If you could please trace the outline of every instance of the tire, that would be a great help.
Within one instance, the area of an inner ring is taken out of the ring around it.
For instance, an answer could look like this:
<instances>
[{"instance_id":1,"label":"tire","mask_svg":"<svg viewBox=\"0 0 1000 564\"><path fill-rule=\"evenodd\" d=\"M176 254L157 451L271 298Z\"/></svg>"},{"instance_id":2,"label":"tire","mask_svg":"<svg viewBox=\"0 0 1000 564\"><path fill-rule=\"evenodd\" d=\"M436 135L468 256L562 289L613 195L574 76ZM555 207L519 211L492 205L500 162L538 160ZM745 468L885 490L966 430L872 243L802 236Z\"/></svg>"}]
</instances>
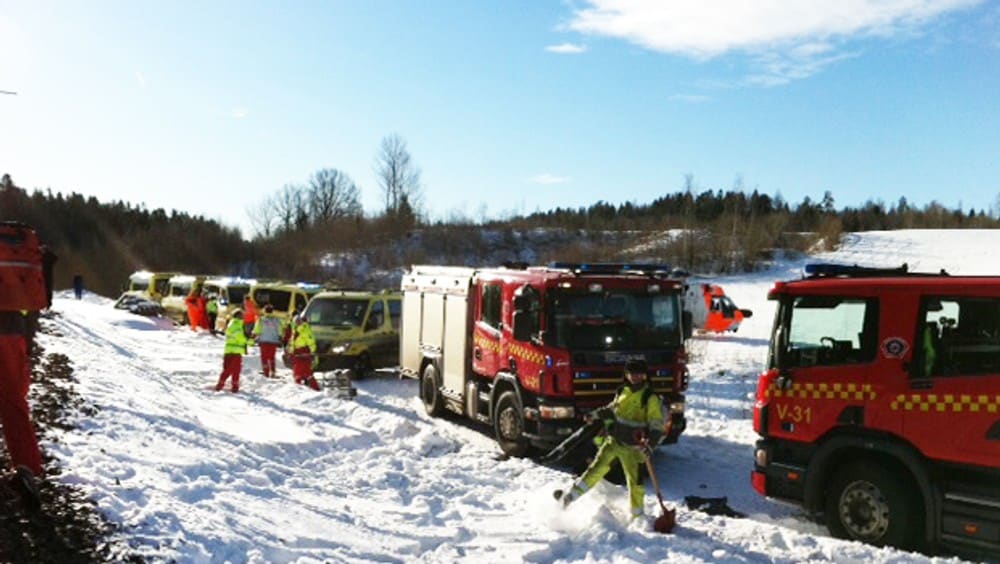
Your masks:
<instances>
[{"instance_id":1,"label":"tire","mask_svg":"<svg viewBox=\"0 0 1000 564\"><path fill-rule=\"evenodd\" d=\"M424 405L426 413L432 417L439 417L443 415L444 411L444 403L441 394L437 368L432 361L424 367L421 377L420 386L420 396Z\"/></svg>"},{"instance_id":2,"label":"tire","mask_svg":"<svg viewBox=\"0 0 1000 564\"><path fill-rule=\"evenodd\" d=\"M353 369L355 379L360 380L365 378L372 374L373 368L370 358L367 353L364 353L359 356L355 362Z\"/></svg>"},{"instance_id":3,"label":"tire","mask_svg":"<svg viewBox=\"0 0 1000 564\"><path fill-rule=\"evenodd\" d=\"M825 512L827 527L835 537L862 541L877 546L892 546L905 549L916 548L923 533L923 508L909 484L909 480L900 475L901 469L894 473L872 460L863 460L849 464L838 470L831 480L827 494Z\"/></svg>"},{"instance_id":4,"label":"tire","mask_svg":"<svg viewBox=\"0 0 1000 564\"><path fill-rule=\"evenodd\" d=\"M494 428L496 439L503 453L512 457L523 457L527 455L530 449L530 444L524 434L524 426L523 411L517 395L514 391L507 391L502 393L497 402L494 414Z\"/></svg>"}]
</instances>

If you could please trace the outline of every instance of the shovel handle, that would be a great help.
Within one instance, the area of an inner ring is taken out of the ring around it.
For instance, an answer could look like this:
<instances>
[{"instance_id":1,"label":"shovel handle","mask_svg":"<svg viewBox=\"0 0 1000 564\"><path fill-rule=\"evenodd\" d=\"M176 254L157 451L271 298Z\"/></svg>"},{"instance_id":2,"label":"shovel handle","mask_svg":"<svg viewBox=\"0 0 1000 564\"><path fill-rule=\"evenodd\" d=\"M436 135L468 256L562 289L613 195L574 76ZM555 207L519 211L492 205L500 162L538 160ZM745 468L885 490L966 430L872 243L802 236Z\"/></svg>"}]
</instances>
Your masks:
<instances>
[{"instance_id":1,"label":"shovel handle","mask_svg":"<svg viewBox=\"0 0 1000 564\"><path fill-rule=\"evenodd\" d=\"M659 502L663 510L667 511L656 475L651 456L646 456L645 459L646 466L652 483L654 487Z\"/></svg>"}]
</instances>

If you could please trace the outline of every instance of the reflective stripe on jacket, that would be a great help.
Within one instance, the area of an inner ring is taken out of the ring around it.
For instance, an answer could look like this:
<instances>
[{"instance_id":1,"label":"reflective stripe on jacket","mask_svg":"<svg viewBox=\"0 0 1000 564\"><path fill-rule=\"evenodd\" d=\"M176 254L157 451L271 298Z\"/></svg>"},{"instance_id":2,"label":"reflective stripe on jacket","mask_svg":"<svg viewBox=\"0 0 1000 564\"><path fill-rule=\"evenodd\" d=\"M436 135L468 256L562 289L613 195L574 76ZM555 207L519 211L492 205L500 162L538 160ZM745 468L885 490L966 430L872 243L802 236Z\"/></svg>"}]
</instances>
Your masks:
<instances>
[{"instance_id":1,"label":"reflective stripe on jacket","mask_svg":"<svg viewBox=\"0 0 1000 564\"><path fill-rule=\"evenodd\" d=\"M616 419L614 438L623 444L636 444L636 432L640 430L650 434L662 433L665 426L665 417L661 400L657 393L649 391L647 400L643 406L643 396L648 388L648 383L640 389L633 391L626 385L621 388L613 401L612 406Z\"/></svg>"}]
</instances>

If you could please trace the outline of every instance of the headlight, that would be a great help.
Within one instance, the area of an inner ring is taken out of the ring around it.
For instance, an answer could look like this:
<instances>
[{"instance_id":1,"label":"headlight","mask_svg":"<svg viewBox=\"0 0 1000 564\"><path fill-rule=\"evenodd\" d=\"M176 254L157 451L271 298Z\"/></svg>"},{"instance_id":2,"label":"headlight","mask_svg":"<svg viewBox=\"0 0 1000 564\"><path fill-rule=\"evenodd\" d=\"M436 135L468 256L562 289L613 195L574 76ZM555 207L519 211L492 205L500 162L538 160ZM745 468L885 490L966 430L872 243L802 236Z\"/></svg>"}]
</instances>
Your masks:
<instances>
[{"instance_id":1,"label":"headlight","mask_svg":"<svg viewBox=\"0 0 1000 564\"><path fill-rule=\"evenodd\" d=\"M669 409L671 413L683 413L685 409L685 402L671 402L669 405Z\"/></svg>"},{"instance_id":2,"label":"headlight","mask_svg":"<svg viewBox=\"0 0 1000 564\"><path fill-rule=\"evenodd\" d=\"M339 355L348 352L351 347L350 341L345 343L341 343L334 346L330 349L331 353Z\"/></svg>"},{"instance_id":3,"label":"headlight","mask_svg":"<svg viewBox=\"0 0 1000 564\"><path fill-rule=\"evenodd\" d=\"M539 414L542 419L567 419L575 417L575 409L571 406L547 406L543 405L539 407Z\"/></svg>"},{"instance_id":4,"label":"headlight","mask_svg":"<svg viewBox=\"0 0 1000 564\"><path fill-rule=\"evenodd\" d=\"M758 467L762 467L763 468L768 466L770 461L770 454L768 448L762 448L758 447L755 451L755 461Z\"/></svg>"}]
</instances>

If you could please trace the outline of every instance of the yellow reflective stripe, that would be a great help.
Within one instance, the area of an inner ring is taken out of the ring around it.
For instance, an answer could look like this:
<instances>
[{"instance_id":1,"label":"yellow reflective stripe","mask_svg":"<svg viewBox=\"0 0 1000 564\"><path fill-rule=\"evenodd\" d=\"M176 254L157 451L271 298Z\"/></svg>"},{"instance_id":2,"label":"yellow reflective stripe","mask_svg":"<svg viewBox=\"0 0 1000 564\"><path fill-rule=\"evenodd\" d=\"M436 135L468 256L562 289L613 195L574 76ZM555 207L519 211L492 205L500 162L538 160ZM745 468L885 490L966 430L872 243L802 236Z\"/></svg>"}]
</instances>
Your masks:
<instances>
[{"instance_id":1,"label":"yellow reflective stripe","mask_svg":"<svg viewBox=\"0 0 1000 564\"><path fill-rule=\"evenodd\" d=\"M898 394L890 404L891 410L945 413L977 413L981 412L994 413L1000 412L1000 395L991 396L983 394Z\"/></svg>"},{"instance_id":2,"label":"yellow reflective stripe","mask_svg":"<svg viewBox=\"0 0 1000 564\"><path fill-rule=\"evenodd\" d=\"M766 391L766 397L771 398L805 399L820 400L857 401L871 401L876 399L877 395L870 384L847 383L837 382L811 382L801 383L793 382L789 389L780 389L776 383L772 383Z\"/></svg>"}]
</instances>

